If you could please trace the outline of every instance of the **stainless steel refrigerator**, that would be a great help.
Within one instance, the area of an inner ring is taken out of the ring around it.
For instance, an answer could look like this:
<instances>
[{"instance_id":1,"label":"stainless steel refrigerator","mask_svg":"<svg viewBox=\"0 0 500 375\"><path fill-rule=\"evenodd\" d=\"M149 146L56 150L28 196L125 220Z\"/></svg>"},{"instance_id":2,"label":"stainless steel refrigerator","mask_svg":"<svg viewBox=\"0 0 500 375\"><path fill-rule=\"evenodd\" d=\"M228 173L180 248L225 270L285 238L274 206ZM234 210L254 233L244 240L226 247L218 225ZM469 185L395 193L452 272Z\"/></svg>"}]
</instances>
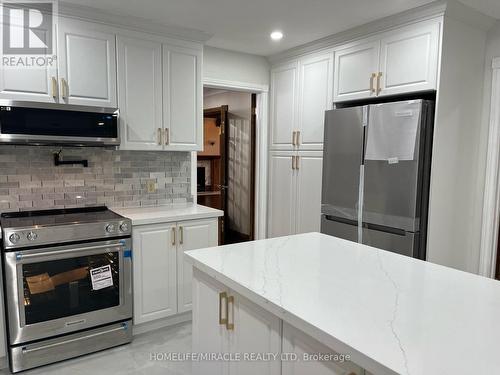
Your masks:
<instances>
[{"instance_id":1,"label":"stainless steel refrigerator","mask_svg":"<svg viewBox=\"0 0 500 375\"><path fill-rule=\"evenodd\" d=\"M420 259L425 259L428 203L434 108L434 102L425 100L406 101L337 109L326 112L323 169L321 232L349 240Z\"/></svg>"}]
</instances>

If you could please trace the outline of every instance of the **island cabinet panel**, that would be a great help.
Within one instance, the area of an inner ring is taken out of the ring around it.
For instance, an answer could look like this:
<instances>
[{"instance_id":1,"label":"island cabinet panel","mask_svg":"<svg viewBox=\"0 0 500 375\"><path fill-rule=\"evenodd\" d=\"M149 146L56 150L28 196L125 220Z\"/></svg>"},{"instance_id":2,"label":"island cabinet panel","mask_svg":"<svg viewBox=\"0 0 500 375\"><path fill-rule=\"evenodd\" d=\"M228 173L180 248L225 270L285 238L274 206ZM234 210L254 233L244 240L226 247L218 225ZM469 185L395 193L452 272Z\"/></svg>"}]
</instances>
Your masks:
<instances>
[{"instance_id":1,"label":"island cabinet panel","mask_svg":"<svg viewBox=\"0 0 500 375\"><path fill-rule=\"evenodd\" d=\"M232 361L210 361L193 363L193 373L200 375L218 375L222 374L237 375L251 375L255 374L266 375L281 375L281 320L223 285L216 280L195 269L193 281L193 350L197 353L228 353L234 358L240 356L238 360ZM267 355L266 360L251 360L250 355ZM268 355L275 353L276 357Z\"/></svg>"},{"instance_id":2,"label":"island cabinet panel","mask_svg":"<svg viewBox=\"0 0 500 375\"><path fill-rule=\"evenodd\" d=\"M134 324L143 323L172 315L177 312L176 288L176 268L175 235L176 224L176 223L147 226L133 229L133 273L134 295Z\"/></svg>"},{"instance_id":3,"label":"island cabinet panel","mask_svg":"<svg viewBox=\"0 0 500 375\"><path fill-rule=\"evenodd\" d=\"M282 370L282 374L293 375L309 374L320 375L364 375L365 373L363 369L349 361L341 360L340 354L334 352L301 331L290 325L284 322L283 325L283 344L282 349L284 353L292 353L296 355L296 360L283 361ZM331 355L332 360L311 360L311 356L317 355L318 353ZM335 357L338 356L339 360Z\"/></svg>"},{"instance_id":4,"label":"island cabinet panel","mask_svg":"<svg viewBox=\"0 0 500 375\"><path fill-rule=\"evenodd\" d=\"M140 324L191 311L192 295L192 288L191 284L192 274L192 268L184 262L184 251L215 246L218 244L217 218L190 220L160 224L133 226L133 264L134 308L134 324Z\"/></svg>"}]
</instances>

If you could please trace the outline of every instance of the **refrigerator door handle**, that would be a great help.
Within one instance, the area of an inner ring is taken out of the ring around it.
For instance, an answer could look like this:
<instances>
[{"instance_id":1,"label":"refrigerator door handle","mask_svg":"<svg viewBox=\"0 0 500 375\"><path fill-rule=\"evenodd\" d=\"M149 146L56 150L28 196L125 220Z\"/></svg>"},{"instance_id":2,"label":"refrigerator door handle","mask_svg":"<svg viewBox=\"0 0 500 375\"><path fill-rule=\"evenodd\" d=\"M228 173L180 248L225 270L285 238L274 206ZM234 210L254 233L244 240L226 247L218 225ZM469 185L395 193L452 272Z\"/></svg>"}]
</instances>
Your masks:
<instances>
[{"instance_id":1,"label":"refrigerator door handle","mask_svg":"<svg viewBox=\"0 0 500 375\"><path fill-rule=\"evenodd\" d=\"M356 226L358 225L358 222L355 220L348 219L340 217L338 217L330 215L326 215L324 216L326 220L331 221L337 222L349 225Z\"/></svg>"},{"instance_id":2,"label":"refrigerator door handle","mask_svg":"<svg viewBox=\"0 0 500 375\"><path fill-rule=\"evenodd\" d=\"M368 223L363 223L364 228L380 232L389 233L395 235L402 236L406 236L406 231L402 229L384 226L383 225Z\"/></svg>"}]
</instances>

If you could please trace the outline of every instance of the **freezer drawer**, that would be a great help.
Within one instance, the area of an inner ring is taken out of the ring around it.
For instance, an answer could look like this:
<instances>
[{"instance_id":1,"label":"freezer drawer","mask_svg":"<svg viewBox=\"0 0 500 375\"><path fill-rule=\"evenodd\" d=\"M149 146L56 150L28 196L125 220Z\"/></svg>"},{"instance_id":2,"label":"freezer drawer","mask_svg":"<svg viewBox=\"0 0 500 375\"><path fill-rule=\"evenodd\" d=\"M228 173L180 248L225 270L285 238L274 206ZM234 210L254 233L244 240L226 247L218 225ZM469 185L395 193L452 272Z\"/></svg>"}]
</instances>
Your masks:
<instances>
[{"instance_id":1,"label":"freezer drawer","mask_svg":"<svg viewBox=\"0 0 500 375\"><path fill-rule=\"evenodd\" d=\"M321 233L327 234L336 237L352 241L357 243L358 235L358 229L356 222L348 223L348 221L342 222L328 219L326 215L321 215Z\"/></svg>"},{"instance_id":2,"label":"freezer drawer","mask_svg":"<svg viewBox=\"0 0 500 375\"><path fill-rule=\"evenodd\" d=\"M416 258L421 258L419 255L419 248L418 243L420 233L402 232L401 233L376 230L364 227L363 230L362 243L373 247Z\"/></svg>"}]
</instances>

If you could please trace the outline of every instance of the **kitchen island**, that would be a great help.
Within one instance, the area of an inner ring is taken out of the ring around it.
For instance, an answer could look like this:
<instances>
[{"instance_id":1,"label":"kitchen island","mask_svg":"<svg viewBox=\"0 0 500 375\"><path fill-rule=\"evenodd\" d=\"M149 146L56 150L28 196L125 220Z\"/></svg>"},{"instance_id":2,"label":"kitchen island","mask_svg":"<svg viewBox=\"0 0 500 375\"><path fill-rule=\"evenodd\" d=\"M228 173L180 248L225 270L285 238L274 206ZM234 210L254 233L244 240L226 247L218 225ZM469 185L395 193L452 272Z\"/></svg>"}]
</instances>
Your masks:
<instances>
[{"instance_id":1,"label":"kitchen island","mask_svg":"<svg viewBox=\"0 0 500 375\"><path fill-rule=\"evenodd\" d=\"M194 361L194 374L302 374L393 374L428 375L437 374L500 374L500 357L497 352L500 335L500 282L317 233L297 235L186 252L185 259L194 266L193 297L193 352L230 353L225 361ZM328 353L332 356L323 361L303 361L305 353ZM279 353L277 357L263 358L265 353ZM251 355L259 355L260 361L252 361Z\"/></svg>"}]
</instances>

